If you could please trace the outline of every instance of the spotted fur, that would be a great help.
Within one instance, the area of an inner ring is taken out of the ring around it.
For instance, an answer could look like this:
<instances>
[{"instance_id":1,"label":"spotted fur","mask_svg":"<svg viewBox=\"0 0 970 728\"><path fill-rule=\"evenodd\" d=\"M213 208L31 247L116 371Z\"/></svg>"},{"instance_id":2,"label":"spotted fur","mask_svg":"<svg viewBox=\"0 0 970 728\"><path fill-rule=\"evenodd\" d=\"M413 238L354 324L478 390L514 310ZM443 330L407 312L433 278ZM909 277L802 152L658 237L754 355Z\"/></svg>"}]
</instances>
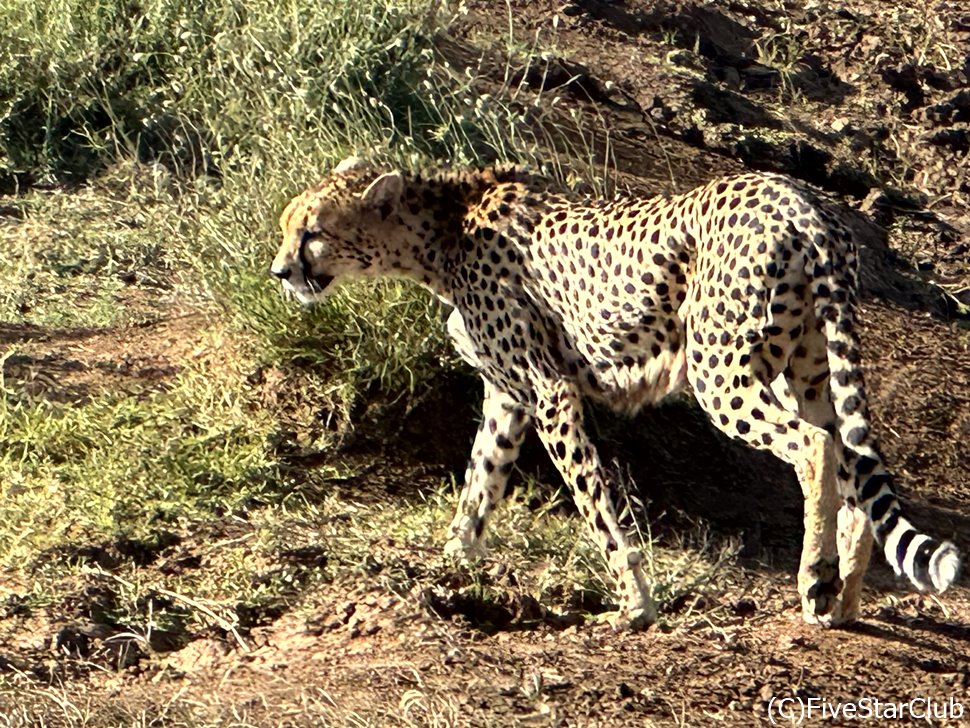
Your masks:
<instances>
[{"instance_id":1,"label":"spotted fur","mask_svg":"<svg viewBox=\"0 0 970 728\"><path fill-rule=\"evenodd\" d=\"M720 430L793 464L805 495L805 532L798 581L805 619L828 626L857 616L861 584L875 535L892 567L921 590L943 591L957 578L961 560L954 545L924 536L904 517L889 474L873 442L861 371L855 314L857 283L857 253L842 214L795 181L779 175L755 173L722 179L675 197L577 202L547 191L531 176L512 170L465 171L424 176L380 171L350 158L319 185L294 198L280 218L284 240L270 271L305 303L324 298L340 280L353 276L400 275L419 281L453 309L447 328L461 356L480 372L486 386L483 413L447 549L466 555L480 544L487 518L506 493L509 473L528 427L533 426L572 491L588 530L605 555L617 582L621 619L636 624L651 623L657 615L640 567L640 554L618 523L611 486L583 426L583 397L596 400L629 414L691 384L698 402ZM779 378L792 397L780 397L771 385Z\"/></svg>"}]
</instances>

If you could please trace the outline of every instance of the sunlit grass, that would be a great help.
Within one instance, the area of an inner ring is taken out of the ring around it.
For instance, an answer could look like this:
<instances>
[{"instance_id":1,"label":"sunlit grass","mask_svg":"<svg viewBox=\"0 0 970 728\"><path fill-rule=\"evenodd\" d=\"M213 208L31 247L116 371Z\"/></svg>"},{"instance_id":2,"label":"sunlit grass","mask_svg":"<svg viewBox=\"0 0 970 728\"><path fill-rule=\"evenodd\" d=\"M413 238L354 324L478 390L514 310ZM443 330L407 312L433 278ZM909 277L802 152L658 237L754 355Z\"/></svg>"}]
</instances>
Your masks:
<instances>
[{"instance_id":1,"label":"sunlit grass","mask_svg":"<svg viewBox=\"0 0 970 728\"><path fill-rule=\"evenodd\" d=\"M5 382L6 396L0 400L0 495L5 505L0 511L0 563L10 568L28 563L34 555L63 543L98 544L114 538L144 538L161 528L179 529L185 521L234 510L272 486L277 473L265 439L274 426L273 418L253 405L245 389L209 372L186 370L170 389L135 395L106 392L86 402L66 403L19 395L14 382Z\"/></svg>"}]
</instances>

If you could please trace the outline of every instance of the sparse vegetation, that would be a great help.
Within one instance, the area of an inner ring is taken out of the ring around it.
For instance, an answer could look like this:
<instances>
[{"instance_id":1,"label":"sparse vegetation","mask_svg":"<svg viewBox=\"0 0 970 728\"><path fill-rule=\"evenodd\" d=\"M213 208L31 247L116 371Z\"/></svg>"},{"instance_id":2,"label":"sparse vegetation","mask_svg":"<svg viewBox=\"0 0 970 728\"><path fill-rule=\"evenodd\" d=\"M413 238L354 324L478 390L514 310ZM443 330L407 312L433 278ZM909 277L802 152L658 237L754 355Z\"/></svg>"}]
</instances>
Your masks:
<instances>
[{"instance_id":1,"label":"sparse vegetation","mask_svg":"<svg viewBox=\"0 0 970 728\"><path fill-rule=\"evenodd\" d=\"M475 92L475 73L459 73L433 50L433 31L449 17L433 3L331 3L327 8L294 0L288 6L217 3L204 12L166 0L136 9L115 1L0 9L15 40L0 56L0 171L9 185L23 184L0 231L0 317L54 330L135 326L174 310L203 313L196 348L211 352L156 385L149 380L122 392L93 387L77 398L49 396L56 383L34 380L31 356L15 343L5 353L0 448L0 563L17 583L32 585L19 601L23 609L45 609L64 594L94 590L109 595L98 617L119 635L110 651L116 662L181 645L185 636L211 627L242 637L264 615L312 598L311 582L328 583L359 570L394 573L383 561L381 539L438 552L453 485L411 509L350 505L325 492L327 479L340 474L326 468L291 476L285 452L332 448L334 437L292 438L277 418L314 418L327 408L340 429L360 399L379 391L390 401L421 388L435 370L456 365L445 343L436 304L414 286L397 282L361 284L342 293L328 306L302 312L283 299L264 275L275 242L275 217L288 197L349 151L419 167L436 159L463 163L510 159L539 164L540 154L556 146L556 125L541 120L538 96L507 70L495 95ZM572 520L522 508L495 536L515 561L522 591L540 597L553 588L565 608L570 584L587 596L575 603L606 609L602 567L575 543ZM240 533L195 556L208 568L166 576L139 568L229 514ZM246 376L267 367L301 379L304 398L316 406L287 414L263 408ZM548 172L569 184L599 184L597 165L581 136L561 145L582 152L567 165L554 152L540 157ZM281 555L303 539L326 562L278 566ZM444 565L396 583L390 589L407 593L442 577ZM700 568L672 555L671 575ZM479 602L489 598L489 586L469 583ZM528 56L518 61L542 69L543 59ZM661 594L679 589L659 578Z\"/></svg>"},{"instance_id":2,"label":"sparse vegetation","mask_svg":"<svg viewBox=\"0 0 970 728\"><path fill-rule=\"evenodd\" d=\"M459 568L439 553L456 498L451 452L395 470L416 411L430 401L438 416L476 397L477 387L445 343L439 305L417 287L397 280L356 284L317 309L298 309L264 275L277 241L276 219L286 200L350 152L409 167L515 160L540 170L564 187L607 195L618 185L657 191L683 189L714 174L747 138L785 172L788 150L831 141L836 161L901 186L956 174L960 166L931 167L911 115L927 88L953 99L961 61L953 29L937 18L821 16L837 40L890 30L879 68L862 63L844 142L836 138L825 96L834 86L819 36L804 32L806 20L773 2L744 52L718 46L732 27L661 12L656 21L621 3L579 21L565 11L538 21L540 3L340 0L192 4L184 0L0 1L0 437L0 728L10 725L272 725L455 725L478 707L431 675L443 665L489 666L494 644L478 645L484 634L531 634L554 645L589 639L569 626L608 610L612 591L563 494L550 494L530 470L489 537L494 551L479 565ZM681 537L644 535L665 631L722 646L733 660L759 647L739 631L756 607L782 613L791 594L774 579L772 559L788 559L752 536L757 560L774 580L760 580L735 565L741 548L734 524L723 534L678 513ZM244 703L221 691L233 671L257 664L278 675L266 652L270 631L314 643L310 668L340 660L346 640L407 633L409 649L441 644L431 670L381 664L396 698L376 702L362 678L341 696L313 684ZM689 724L684 704L611 684L588 693L579 672L568 679L530 653L475 678L515 703L514 717L553 721L560 692L581 706L598 690ZM893 247L912 261L930 260L952 299L965 309L968 275L945 227L910 234L912 220L892 220ZM962 370L955 363L925 442L961 437ZM205 698L179 687L208 649L219 673ZM599 49L600 60L586 61L589 27L603 45L626 19L624 47ZM703 109L695 84L725 80L707 99L743 98L746 105ZM134 684L174 686L172 694L114 701ZM932 209L960 209L959 185L933 190ZM71 681L105 676L107 701L74 691ZM463 454L469 433L448 430L453 416L435 437ZM828 179L827 148L809 159L809 179ZM669 46L685 47L684 66L645 60L669 55ZM889 100L872 101L865 90L891 78ZM456 381L453 400L433 398L443 378ZM668 410L659 429L675 431L686 415ZM967 333L957 332L951 359L967 354ZM703 460L719 461L723 454L706 439ZM941 101L938 116L965 114ZM947 468L966 467L946 450ZM653 465L636 479L652 486ZM959 151L960 129L944 141ZM803 685L801 667L785 679Z\"/></svg>"},{"instance_id":3,"label":"sparse vegetation","mask_svg":"<svg viewBox=\"0 0 970 728\"><path fill-rule=\"evenodd\" d=\"M78 401L55 401L24 386L31 363L14 345L4 356L20 376L4 381L0 435L0 479L5 504L0 522L0 563L35 583L29 606L41 606L92 557L85 550L122 539L148 543L163 531L183 532L224 514L249 512L257 503L294 503L278 448L287 439L244 381L253 367L277 365L297 374L343 420L356 401L377 386L390 400L421 386L432 370L451 363L434 303L412 286L391 281L353 287L327 306L304 312L283 300L264 274L275 240L275 218L286 199L351 150L417 167L433 160L534 159L539 145L527 109L510 97L471 95L474 77L458 75L433 49L433 33L449 17L435 3L358 1L323 4L209 4L203 13L175 1L136 7L108 0L95 3L42 3L1 8L2 22L15 40L0 55L0 156L8 184L27 182L30 188L8 209L0 253L2 318L55 329L98 328L152 321L163 309L205 310L212 337L199 346L218 346L222 357L184 368L163 387L121 392L94 391ZM129 573L127 608L117 607L113 620L128 629L151 630L145 620L165 621L162 605L146 616L153 590ZM252 569L225 565L218 584L189 584L197 599L235 597L252 609L264 597L242 586ZM272 578L257 589L275 600L289 588ZM363 558L367 547L357 540L347 552Z\"/></svg>"}]
</instances>

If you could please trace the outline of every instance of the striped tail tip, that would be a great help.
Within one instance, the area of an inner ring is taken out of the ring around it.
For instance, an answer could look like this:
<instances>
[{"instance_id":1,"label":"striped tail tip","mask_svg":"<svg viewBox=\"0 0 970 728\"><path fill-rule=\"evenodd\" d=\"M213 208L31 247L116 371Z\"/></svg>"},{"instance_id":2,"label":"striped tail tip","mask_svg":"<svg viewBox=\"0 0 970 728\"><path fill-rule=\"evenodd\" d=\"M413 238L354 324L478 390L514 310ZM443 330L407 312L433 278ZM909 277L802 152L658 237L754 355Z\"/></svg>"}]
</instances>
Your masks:
<instances>
[{"instance_id":1,"label":"striped tail tip","mask_svg":"<svg viewBox=\"0 0 970 728\"><path fill-rule=\"evenodd\" d=\"M905 575L917 589L923 592L944 592L959 578L961 569L961 558L958 550L952 542L939 542L924 534L919 533L906 519L896 517L893 521L894 527L884 543L885 555L899 577Z\"/></svg>"},{"instance_id":2,"label":"striped tail tip","mask_svg":"<svg viewBox=\"0 0 970 728\"><path fill-rule=\"evenodd\" d=\"M941 593L945 591L959 578L961 570L961 560L959 552L954 544L950 542L943 542L935 551L930 559L929 566L929 575L935 590Z\"/></svg>"}]
</instances>

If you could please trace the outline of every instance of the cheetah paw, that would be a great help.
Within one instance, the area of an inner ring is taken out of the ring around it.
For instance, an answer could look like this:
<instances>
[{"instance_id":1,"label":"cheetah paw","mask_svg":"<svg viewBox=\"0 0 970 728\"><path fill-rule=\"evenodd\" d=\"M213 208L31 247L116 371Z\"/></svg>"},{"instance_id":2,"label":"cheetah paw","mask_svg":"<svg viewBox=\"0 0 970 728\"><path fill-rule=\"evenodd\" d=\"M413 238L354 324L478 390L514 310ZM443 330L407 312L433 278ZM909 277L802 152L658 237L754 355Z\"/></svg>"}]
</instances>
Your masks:
<instances>
[{"instance_id":1,"label":"cheetah paw","mask_svg":"<svg viewBox=\"0 0 970 728\"><path fill-rule=\"evenodd\" d=\"M484 545L479 541L469 542L457 535L449 539L445 545L443 551L446 558L463 564L474 563L484 557L485 553Z\"/></svg>"},{"instance_id":2,"label":"cheetah paw","mask_svg":"<svg viewBox=\"0 0 970 728\"><path fill-rule=\"evenodd\" d=\"M615 631L645 631L656 622L656 613L655 609L637 608L630 610L620 610L601 613L596 616L596 623L609 625Z\"/></svg>"},{"instance_id":3,"label":"cheetah paw","mask_svg":"<svg viewBox=\"0 0 970 728\"><path fill-rule=\"evenodd\" d=\"M802 618L806 623L824 628L830 628L837 627L853 620L855 615L847 613L843 608L843 601L839 595L824 594L814 598L810 597L802 600Z\"/></svg>"},{"instance_id":4,"label":"cheetah paw","mask_svg":"<svg viewBox=\"0 0 970 728\"><path fill-rule=\"evenodd\" d=\"M835 627L849 620L850 614L843 614L843 602L842 598L843 582L839 575L838 560L823 560L819 559L802 577L800 587L802 595L802 615L805 622L824 627Z\"/></svg>"}]
</instances>

